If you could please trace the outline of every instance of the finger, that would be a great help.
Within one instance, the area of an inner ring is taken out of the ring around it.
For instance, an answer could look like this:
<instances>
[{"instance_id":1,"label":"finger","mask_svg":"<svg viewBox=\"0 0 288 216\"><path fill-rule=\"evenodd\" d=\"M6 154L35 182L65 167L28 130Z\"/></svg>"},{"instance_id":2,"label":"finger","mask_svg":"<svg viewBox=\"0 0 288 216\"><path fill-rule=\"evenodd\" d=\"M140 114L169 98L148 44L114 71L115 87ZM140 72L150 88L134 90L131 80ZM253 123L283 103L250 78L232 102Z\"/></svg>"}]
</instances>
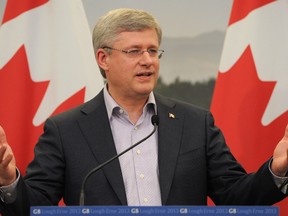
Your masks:
<instances>
[{"instance_id":1,"label":"finger","mask_svg":"<svg viewBox=\"0 0 288 216\"><path fill-rule=\"evenodd\" d=\"M8 154L4 160L2 160L0 164L2 165L0 166L7 167L8 166L11 161L12 161L13 157L11 154Z\"/></svg>"},{"instance_id":2,"label":"finger","mask_svg":"<svg viewBox=\"0 0 288 216\"><path fill-rule=\"evenodd\" d=\"M287 139L288 141L288 123L285 130L284 139Z\"/></svg>"},{"instance_id":3,"label":"finger","mask_svg":"<svg viewBox=\"0 0 288 216\"><path fill-rule=\"evenodd\" d=\"M5 144L3 143L7 143L6 135L4 130L0 124L0 145Z\"/></svg>"}]
</instances>

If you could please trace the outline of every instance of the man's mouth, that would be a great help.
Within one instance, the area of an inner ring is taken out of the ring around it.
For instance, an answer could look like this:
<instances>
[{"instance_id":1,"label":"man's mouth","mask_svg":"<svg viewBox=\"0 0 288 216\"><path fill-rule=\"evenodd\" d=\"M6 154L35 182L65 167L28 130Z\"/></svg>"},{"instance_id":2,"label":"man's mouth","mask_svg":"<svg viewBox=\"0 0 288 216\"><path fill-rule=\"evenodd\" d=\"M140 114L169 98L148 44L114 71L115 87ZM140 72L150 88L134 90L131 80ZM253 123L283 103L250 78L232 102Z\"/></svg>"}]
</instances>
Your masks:
<instances>
[{"instance_id":1,"label":"man's mouth","mask_svg":"<svg viewBox=\"0 0 288 216\"><path fill-rule=\"evenodd\" d=\"M154 73L150 72L145 72L137 74L138 77L143 76L150 76Z\"/></svg>"}]
</instances>

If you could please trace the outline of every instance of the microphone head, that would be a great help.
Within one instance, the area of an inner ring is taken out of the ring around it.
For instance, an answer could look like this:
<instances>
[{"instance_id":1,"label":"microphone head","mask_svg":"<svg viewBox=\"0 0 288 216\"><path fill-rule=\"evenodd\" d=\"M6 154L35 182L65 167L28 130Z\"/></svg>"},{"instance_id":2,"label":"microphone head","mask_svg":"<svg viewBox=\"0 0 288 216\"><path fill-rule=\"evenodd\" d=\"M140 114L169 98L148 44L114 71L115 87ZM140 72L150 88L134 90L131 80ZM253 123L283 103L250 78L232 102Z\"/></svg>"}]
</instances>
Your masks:
<instances>
[{"instance_id":1,"label":"microphone head","mask_svg":"<svg viewBox=\"0 0 288 216\"><path fill-rule=\"evenodd\" d=\"M158 126L159 124L159 116L158 115L154 115L151 117L151 121L154 126Z\"/></svg>"}]
</instances>

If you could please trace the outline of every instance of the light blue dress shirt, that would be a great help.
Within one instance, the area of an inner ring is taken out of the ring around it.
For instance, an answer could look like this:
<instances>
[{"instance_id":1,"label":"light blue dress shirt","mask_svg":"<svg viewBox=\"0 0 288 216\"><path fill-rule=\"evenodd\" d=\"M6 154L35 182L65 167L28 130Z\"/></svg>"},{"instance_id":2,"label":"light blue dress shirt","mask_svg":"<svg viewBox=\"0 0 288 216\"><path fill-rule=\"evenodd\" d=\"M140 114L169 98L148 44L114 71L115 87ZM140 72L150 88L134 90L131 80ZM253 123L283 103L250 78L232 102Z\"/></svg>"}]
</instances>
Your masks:
<instances>
[{"instance_id":1,"label":"light blue dress shirt","mask_svg":"<svg viewBox=\"0 0 288 216\"><path fill-rule=\"evenodd\" d=\"M123 178L128 204L130 206L161 206L161 200L159 180L158 157L158 147L157 131L152 136L131 150L119 157L119 160ZM153 93L150 93L148 100L143 109L143 113L134 125L130 120L128 114L123 108L119 106L109 94L106 87L104 89L104 98L110 124L116 148L118 154L125 150L151 133L154 127L151 122L151 118L156 112L156 105Z\"/></svg>"}]
</instances>

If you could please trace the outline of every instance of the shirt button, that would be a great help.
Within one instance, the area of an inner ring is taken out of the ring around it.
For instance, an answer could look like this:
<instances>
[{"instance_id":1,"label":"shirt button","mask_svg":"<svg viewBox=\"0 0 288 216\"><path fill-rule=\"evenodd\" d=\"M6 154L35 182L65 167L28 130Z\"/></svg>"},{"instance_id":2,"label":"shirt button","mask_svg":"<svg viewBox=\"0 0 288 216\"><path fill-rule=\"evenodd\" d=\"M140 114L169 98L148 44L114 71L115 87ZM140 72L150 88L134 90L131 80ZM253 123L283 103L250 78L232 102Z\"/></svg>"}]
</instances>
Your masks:
<instances>
[{"instance_id":1,"label":"shirt button","mask_svg":"<svg viewBox=\"0 0 288 216\"><path fill-rule=\"evenodd\" d=\"M136 152L138 156L139 155L141 154L141 150L138 149Z\"/></svg>"},{"instance_id":2,"label":"shirt button","mask_svg":"<svg viewBox=\"0 0 288 216\"><path fill-rule=\"evenodd\" d=\"M144 177L144 174L140 174L140 178L143 179L144 179L145 175Z\"/></svg>"},{"instance_id":3,"label":"shirt button","mask_svg":"<svg viewBox=\"0 0 288 216\"><path fill-rule=\"evenodd\" d=\"M123 109L119 109L119 113L122 114L124 113Z\"/></svg>"},{"instance_id":4,"label":"shirt button","mask_svg":"<svg viewBox=\"0 0 288 216\"><path fill-rule=\"evenodd\" d=\"M135 127L134 130L138 130L138 127Z\"/></svg>"},{"instance_id":5,"label":"shirt button","mask_svg":"<svg viewBox=\"0 0 288 216\"><path fill-rule=\"evenodd\" d=\"M146 204L148 202L148 198L144 198L143 200Z\"/></svg>"}]
</instances>

